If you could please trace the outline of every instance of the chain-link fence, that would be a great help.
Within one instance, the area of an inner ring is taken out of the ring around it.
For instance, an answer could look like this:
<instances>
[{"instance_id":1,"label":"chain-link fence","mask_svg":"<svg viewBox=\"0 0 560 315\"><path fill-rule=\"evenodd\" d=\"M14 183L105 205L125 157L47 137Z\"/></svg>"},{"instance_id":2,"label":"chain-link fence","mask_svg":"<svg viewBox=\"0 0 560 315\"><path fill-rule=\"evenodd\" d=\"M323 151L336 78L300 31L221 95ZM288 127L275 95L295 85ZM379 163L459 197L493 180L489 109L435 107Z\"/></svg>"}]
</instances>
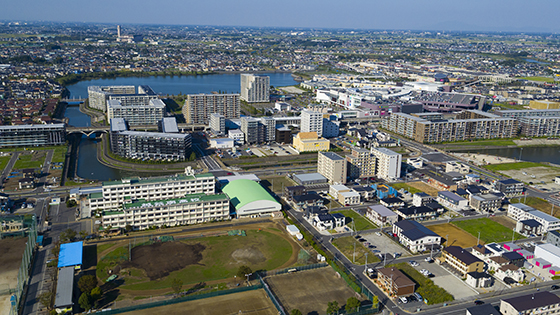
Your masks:
<instances>
[{"instance_id":1,"label":"chain-link fence","mask_svg":"<svg viewBox=\"0 0 560 315\"><path fill-rule=\"evenodd\" d=\"M29 278L29 273L31 269L32 258L34 254L36 246L37 234L37 223L35 215L33 215L28 232L28 241L27 241L19 271L18 272L16 289L9 293L13 293L12 298L12 306L10 314L18 314L21 307L24 293L24 288L27 289Z\"/></svg>"}]
</instances>

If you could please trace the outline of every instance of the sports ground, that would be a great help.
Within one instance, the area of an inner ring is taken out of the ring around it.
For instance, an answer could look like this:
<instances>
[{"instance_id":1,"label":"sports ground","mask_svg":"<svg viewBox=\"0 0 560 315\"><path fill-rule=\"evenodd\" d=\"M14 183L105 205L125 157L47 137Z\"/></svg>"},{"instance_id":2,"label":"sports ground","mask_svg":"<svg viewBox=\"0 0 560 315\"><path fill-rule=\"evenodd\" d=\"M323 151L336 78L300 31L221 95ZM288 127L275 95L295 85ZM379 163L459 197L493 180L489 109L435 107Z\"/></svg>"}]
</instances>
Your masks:
<instances>
[{"instance_id":1,"label":"sports ground","mask_svg":"<svg viewBox=\"0 0 560 315\"><path fill-rule=\"evenodd\" d=\"M0 292L15 288L17 284L17 276L22 260L22 258L28 238L26 237L14 239L12 238L8 238L0 240L0 266L2 266L0 269ZM0 295L0 315L9 314L10 310L10 294Z\"/></svg>"}]
</instances>

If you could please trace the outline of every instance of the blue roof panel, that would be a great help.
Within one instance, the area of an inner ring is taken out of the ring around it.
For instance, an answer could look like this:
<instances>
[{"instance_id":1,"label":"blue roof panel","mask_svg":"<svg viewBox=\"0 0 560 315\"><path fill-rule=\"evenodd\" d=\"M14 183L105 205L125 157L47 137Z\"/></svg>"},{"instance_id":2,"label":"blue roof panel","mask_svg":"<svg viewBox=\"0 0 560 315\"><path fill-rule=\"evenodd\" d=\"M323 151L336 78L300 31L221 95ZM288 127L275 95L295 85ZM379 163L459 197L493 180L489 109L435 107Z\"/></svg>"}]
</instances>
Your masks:
<instances>
[{"instance_id":1,"label":"blue roof panel","mask_svg":"<svg viewBox=\"0 0 560 315\"><path fill-rule=\"evenodd\" d=\"M64 267L82 265L83 251L83 243L82 241L76 242L64 244L61 245L60 248L58 264L58 268L62 268Z\"/></svg>"}]
</instances>

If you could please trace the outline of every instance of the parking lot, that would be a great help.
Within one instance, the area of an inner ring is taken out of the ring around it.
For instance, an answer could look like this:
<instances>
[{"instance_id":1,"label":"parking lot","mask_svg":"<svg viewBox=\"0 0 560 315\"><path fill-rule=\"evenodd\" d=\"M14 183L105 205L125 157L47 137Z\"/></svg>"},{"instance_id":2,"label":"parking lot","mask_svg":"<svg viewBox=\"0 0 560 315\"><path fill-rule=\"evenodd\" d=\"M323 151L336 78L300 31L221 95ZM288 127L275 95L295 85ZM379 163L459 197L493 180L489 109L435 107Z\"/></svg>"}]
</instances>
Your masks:
<instances>
[{"instance_id":1,"label":"parking lot","mask_svg":"<svg viewBox=\"0 0 560 315\"><path fill-rule=\"evenodd\" d=\"M476 295L476 292L472 289L465 283L461 280L452 275L446 270L435 262L429 263L424 260L414 260L419 264L413 268L419 271L425 269L431 272L435 277L430 278L435 284L441 287L454 296L455 300L460 299L471 297Z\"/></svg>"},{"instance_id":2,"label":"parking lot","mask_svg":"<svg viewBox=\"0 0 560 315\"><path fill-rule=\"evenodd\" d=\"M407 250L398 244L391 240L388 236L381 232L377 232L381 235L377 235L376 233L364 234L361 236L368 242L377 247L370 250L383 260L383 257L380 255L387 253L392 254L396 252L401 254L401 257L406 257L411 255ZM390 254L387 258L387 263L390 263L390 257L393 258Z\"/></svg>"}]
</instances>

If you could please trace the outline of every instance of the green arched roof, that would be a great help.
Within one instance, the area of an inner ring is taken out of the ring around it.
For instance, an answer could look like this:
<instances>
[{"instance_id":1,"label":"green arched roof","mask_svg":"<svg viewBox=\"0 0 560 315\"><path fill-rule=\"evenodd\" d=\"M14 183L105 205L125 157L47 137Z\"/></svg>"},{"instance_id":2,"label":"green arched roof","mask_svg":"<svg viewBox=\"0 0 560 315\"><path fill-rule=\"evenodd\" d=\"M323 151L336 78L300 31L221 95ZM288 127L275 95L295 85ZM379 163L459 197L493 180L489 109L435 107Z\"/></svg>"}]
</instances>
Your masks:
<instances>
[{"instance_id":1,"label":"green arched roof","mask_svg":"<svg viewBox=\"0 0 560 315\"><path fill-rule=\"evenodd\" d=\"M260 201L270 201L279 204L260 184L252 180L246 179L240 179L227 183L222 189L223 192L228 195L233 206L238 210L248 204L253 202Z\"/></svg>"}]
</instances>

